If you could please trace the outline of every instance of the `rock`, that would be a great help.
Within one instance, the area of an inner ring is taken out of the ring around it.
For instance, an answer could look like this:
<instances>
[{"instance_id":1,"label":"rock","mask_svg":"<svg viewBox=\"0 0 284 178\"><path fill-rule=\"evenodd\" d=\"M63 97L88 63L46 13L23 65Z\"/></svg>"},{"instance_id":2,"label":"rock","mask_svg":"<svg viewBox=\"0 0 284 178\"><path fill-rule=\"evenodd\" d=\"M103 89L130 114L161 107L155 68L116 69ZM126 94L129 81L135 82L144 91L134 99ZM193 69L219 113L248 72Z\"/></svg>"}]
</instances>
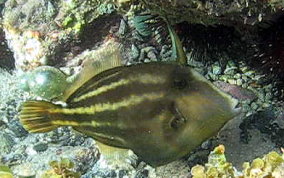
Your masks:
<instances>
[{"instance_id":1,"label":"rock","mask_svg":"<svg viewBox=\"0 0 284 178\"><path fill-rule=\"evenodd\" d=\"M17 120L14 119L10 121L8 127L9 127L9 131L10 130L16 135L14 136L19 138L27 136L28 132L24 129L21 123Z\"/></svg>"},{"instance_id":2,"label":"rock","mask_svg":"<svg viewBox=\"0 0 284 178\"><path fill-rule=\"evenodd\" d=\"M123 19L121 19L119 28L118 33L120 36L121 36L125 35L125 34L127 30L127 22Z\"/></svg>"},{"instance_id":3,"label":"rock","mask_svg":"<svg viewBox=\"0 0 284 178\"><path fill-rule=\"evenodd\" d=\"M148 170L144 169L143 170L139 170L135 175L134 178L148 178L149 172Z\"/></svg>"},{"instance_id":4,"label":"rock","mask_svg":"<svg viewBox=\"0 0 284 178\"><path fill-rule=\"evenodd\" d=\"M123 177L128 176L128 171L126 170L119 170L118 174L118 178L125 178Z\"/></svg>"},{"instance_id":5,"label":"rock","mask_svg":"<svg viewBox=\"0 0 284 178\"><path fill-rule=\"evenodd\" d=\"M132 43L131 48L131 57L133 60L137 60L139 56L139 50L134 43L133 45Z\"/></svg>"},{"instance_id":6,"label":"rock","mask_svg":"<svg viewBox=\"0 0 284 178\"><path fill-rule=\"evenodd\" d=\"M0 67L5 69L9 70L13 69L15 61L14 62L13 53L9 50L8 46L7 41L6 42L4 31L3 31L0 26L0 55L1 53ZM2 14L1 11L1 7L2 5L0 1L0 14ZM1 22L1 16L0 18L0 24ZM3 5L4 7L4 4Z\"/></svg>"},{"instance_id":7,"label":"rock","mask_svg":"<svg viewBox=\"0 0 284 178\"><path fill-rule=\"evenodd\" d=\"M33 149L38 152L42 152L46 150L47 150L48 146L48 144L46 143L37 143L37 144L33 146Z\"/></svg>"},{"instance_id":8,"label":"rock","mask_svg":"<svg viewBox=\"0 0 284 178\"><path fill-rule=\"evenodd\" d=\"M237 81L233 79L228 79L228 83L234 85L238 84L237 83Z\"/></svg>"},{"instance_id":9,"label":"rock","mask_svg":"<svg viewBox=\"0 0 284 178\"><path fill-rule=\"evenodd\" d=\"M215 75L217 75L221 74L222 70L220 65L218 63L214 63L214 65L212 67L212 73Z\"/></svg>"},{"instance_id":10,"label":"rock","mask_svg":"<svg viewBox=\"0 0 284 178\"><path fill-rule=\"evenodd\" d=\"M254 101L251 105L251 107L255 112L257 110L258 106Z\"/></svg>"},{"instance_id":11,"label":"rock","mask_svg":"<svg viewBox=\"0 0 284 178\"><path fill-rule=\"evenodd\" d=\"M229 75L234 75L236 73L236 69L238 68L235 67L229 67L225 69L224 74Z\"/></svg>"},{"instance_id":12,"label":"rock","mask_svg":"<svg viewBox=\"0 0 284 178\"><path fill-rule=\"evenodd\" d=\"M239 86L241 86L243 83L242 79L237 79L236 84Z\"/></svg>"},{"instance_id":13,"label":"rock","mask_svg":"<svg viewBox=\"0 0 284 178\"><path fill-rule=\"evenodd\" d=\"M11 152L12 148L13 147L15 143L12 137L9 135L5 133L0 133L0 157Z\"/></svg>"},{"instance_id":14,"label":"rock","mask_svg":"<svg viewBox=\"0 0 284 178\"><path fill-rule=\"evenodd\" d=\"M209 1L203 2L202 0L190 1L178 1L166 0L162 1L158 0L144 0L143 4L152 11L157 13L162 14L168 18L170 22L175 23L183 22L204 24L206 26L220 24L228 26L236 26L240 24L240 23L246 25L246 24L253 25L257 23L270 18L284 7L282 0L271 1L250 3L252 1L240 1L237 3L233 0L229 0L225 3L221 0Z\"/></svg>"},{"instance_id":15,"label":"rock","mask_svg":"<svg viewBox=\"0 0 284 178\"><path fill-rule=\"evenodd\" d=\"M67 52L71 52L72 46L77 40L80 33L81 36L84 29L97 18L105 14L111 14L115 9L115 5L104 1L89 0L91 1L66 1L62 0L58 1L44 0L30 0L17 2L13 0L8 0L5 4L5 9L3 15L3 26L9 47L14 54L16 68L23 70L31 70L38 66L50 64L56 64L56 65L64 63L63 56L67 56Z\"/></svg>"}]
</instances>

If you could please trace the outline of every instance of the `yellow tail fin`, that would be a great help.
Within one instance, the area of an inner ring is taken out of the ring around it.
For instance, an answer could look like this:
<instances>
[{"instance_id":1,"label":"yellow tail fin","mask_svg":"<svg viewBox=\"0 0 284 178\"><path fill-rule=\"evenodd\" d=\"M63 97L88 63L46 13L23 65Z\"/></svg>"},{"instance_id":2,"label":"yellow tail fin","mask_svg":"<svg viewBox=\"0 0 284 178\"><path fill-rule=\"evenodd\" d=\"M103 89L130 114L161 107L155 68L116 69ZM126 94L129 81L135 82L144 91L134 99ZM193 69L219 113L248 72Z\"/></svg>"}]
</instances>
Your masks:
<instances>
[{"instance_id":1,"label":"yellow tail fin","mask_svg":"<svg viewBox=\"0 0 284 178\"><path fill-rule=\"evenodd\" d=\"M20 120L23 126L27 131L41 133L51 131L58 127L58 126L53 124L51 116L48 111L49 109L61 107L58 105L56 105L49 102L43 101L27 101L22 104L22 106L20 114Z\"/></svg>"}]
</instances>

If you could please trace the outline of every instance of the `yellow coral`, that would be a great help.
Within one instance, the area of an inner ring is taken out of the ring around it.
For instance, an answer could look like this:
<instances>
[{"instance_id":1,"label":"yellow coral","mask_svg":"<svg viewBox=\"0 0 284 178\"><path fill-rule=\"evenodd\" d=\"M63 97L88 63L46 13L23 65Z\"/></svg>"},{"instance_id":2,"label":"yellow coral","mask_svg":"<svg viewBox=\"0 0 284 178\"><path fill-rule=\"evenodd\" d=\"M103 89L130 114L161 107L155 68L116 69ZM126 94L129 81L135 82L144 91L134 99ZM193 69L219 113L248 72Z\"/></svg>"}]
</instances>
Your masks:
<instances>
[{"instance_id":1,"label":"yellow coral","mask_svg":"<svg viewBox=\"0 0 284 178\"><path fill-rule=\"evenodd\" d=\"M63 158L59 161L52 161L48 164L53 168L51 170L47 170L41 177L42 178L80 178L80 174L72 171L69 169L72 169L74 167L74 163L70 161L70 160L66 158Z\"/></svg>"},{"instance_id":2,"label":"yellow coral","mask_svg":"<svg viewBox=\"0 0 284 178\"><path fill-rule=\"evenodd\" d=\"M199 165L194 166L191 170L191 175L192 173L193 178L213 178L220 177L225 178L229 177L236 178L261 178L265 177L276 178L284 178L284 154L281 155L274 151L269 153L262 158L258 158L254 159L251 163L247 162L243 162L243 168L242 172L238 172L232 165L232 164L226 161L225 152L225 147L222 145L217 146L210 154L208 158L208 162L205 166Z\"/></svg>"}]
</instances>

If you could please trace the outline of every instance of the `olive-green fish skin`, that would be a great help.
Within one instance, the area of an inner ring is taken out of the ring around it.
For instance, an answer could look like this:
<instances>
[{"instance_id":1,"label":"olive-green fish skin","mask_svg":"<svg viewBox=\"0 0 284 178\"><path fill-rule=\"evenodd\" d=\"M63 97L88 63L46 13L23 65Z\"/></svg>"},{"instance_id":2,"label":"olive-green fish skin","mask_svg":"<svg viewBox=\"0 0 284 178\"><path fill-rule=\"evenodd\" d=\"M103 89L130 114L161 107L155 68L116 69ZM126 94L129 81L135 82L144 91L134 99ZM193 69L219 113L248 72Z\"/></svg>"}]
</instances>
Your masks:
<instances>
[{"instance_id":1,"label":"olive-green fish skin","mask_svg":"<svg viewBox=\"0 0 284 178\"><path fill-rule=\"evenodd\" d=\"M229 96L219 91L210 84L202 77L189 67L175 64L148 63L138 65L119 67L107 70L97 75L84 84L67 99L67 107L56 106L46 109L39 109L31 102L24 105L20 117L26 129L36 132L41 132L41 128L33 128L36 124L30 122L29 116L41 118L48 117L51 121L48 123L44 123L52 129L51 125L60 126L70 125L76 130L92 137L96 140L108 145L123 148L131 149L143 160L153 166L157 166L165 164L175 160L187 154L207 139L216 134L225 123L236 115L234 108L236 104ZM43 112L35 116L32 110L28 110L28 107L36 112Z\"/></svg>"}]
</instances>

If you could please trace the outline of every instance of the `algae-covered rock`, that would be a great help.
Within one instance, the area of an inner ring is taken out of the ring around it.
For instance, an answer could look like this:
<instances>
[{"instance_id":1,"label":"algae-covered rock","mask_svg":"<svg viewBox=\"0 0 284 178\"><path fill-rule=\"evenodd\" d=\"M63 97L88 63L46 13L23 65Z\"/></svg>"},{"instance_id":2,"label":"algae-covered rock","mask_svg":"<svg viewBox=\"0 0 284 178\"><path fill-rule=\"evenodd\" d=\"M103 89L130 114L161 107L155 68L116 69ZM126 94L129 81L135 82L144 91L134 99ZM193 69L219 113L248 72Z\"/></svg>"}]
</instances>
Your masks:
<instances>
[{"instance_id":1,"label":"algae-covered rock","mask_svg":"<svg viewBox=\"0 0 284 178\"><path fill-rule=\"evenodd\" d=\"M284 5L282 0L266 1L244 0L237 1L231 0L224 1L222 0L217 0L211 1L205 0L162 0L142 0L141 2L148 8L152 11L166 16L172 21L176 23L180 22L185 21L192 23L196 23L208 25L215 24L220 24L235 25L239 23L244 24L254 24L258 22L271 17L275 12L280 11Z\"/></svg>"},{"instance_id":2,"label":"algae-covered rock","mask_svg":"<svg viewBox=\"0 0 284 178\"><path fill-rule=\"evenodd\" d=\"M115 6L110 1L98 0L90 0L84 1L72 0L68 1L62 0L58 1L44 0L29 0L25 1L21 0L17 1L13 0L7 0L3 14L3 27L10 49L14 52L15 64L16 68L24 70L30 70L38 66L60 64L63 62L64 52L70 48L72 44L78 40L78 36L84 29L87 25L102 15L111 13L115 10Z\"/></svg>"}]
</instances>

